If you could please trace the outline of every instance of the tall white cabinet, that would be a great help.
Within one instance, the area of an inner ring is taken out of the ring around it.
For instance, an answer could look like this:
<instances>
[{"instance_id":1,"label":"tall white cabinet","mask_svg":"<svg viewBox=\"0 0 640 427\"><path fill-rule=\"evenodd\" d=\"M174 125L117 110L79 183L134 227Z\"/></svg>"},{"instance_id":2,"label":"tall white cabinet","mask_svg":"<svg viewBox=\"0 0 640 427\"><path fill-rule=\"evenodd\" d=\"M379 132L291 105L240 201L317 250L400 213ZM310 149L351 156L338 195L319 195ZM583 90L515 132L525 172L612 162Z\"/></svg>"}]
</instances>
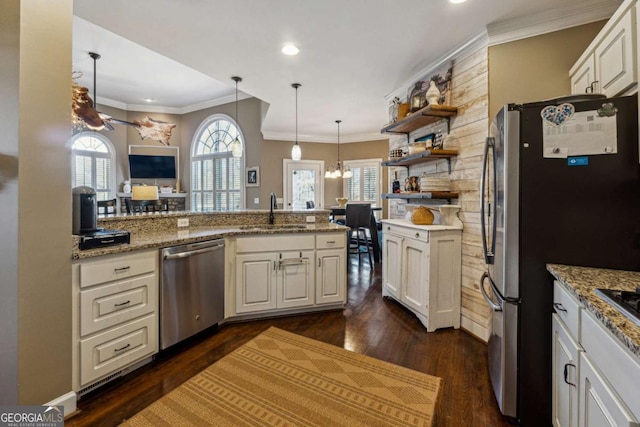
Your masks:
<instances>
[{"instance_id":1,"label":"tall white cabinet","mask_svg":"<svg viewBox=\"0 0 640 427\"><path fill-rule=\"evenodd\" d=\"M394 299L412 311L430 332L440 328L449 327L460 328L461 280L461 226L434 225L420 226L405 220L383 220L383 277L382 296Z\"/></svg>"}]
</instances>

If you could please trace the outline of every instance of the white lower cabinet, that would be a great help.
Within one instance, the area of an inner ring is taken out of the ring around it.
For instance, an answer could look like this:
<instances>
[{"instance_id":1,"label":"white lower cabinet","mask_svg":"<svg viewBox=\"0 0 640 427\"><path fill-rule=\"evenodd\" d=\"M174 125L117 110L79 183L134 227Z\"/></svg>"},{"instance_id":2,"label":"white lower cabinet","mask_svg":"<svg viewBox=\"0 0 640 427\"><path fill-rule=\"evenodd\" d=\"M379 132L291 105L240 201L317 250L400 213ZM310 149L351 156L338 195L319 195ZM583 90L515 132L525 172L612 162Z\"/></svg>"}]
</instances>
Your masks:
<instances>
[{"instance_id":1,"label":"white lower cabinet","mask_svg":"<svg viewBox=\"0 0 640 427\"><path fill-rule=\"evenodd\" d=\"M417 226L410 223L403 224L398 220L385 220L383 228L383 280L382 295L392 298L410 309L430 332L440 328L449 327L460 328L461 283L461 229L444 226Z\"/></svg>"},{"instance_id":2,"label":"white lower cabinet","mask_svg":"<svg viewBox=\"0 0 640 427\"><path fill-rule=\"evenodd\" d=\"M637 380L640 376L640 365L593 316L585 310L583 305L556 281L554 285L554 307L557 313L552 316L552 334L552 403L553 425L559 427L577 426L586 427L640 427L638 420L640 413L640 387Z\"/></svg>"},{"instance_id":3,"label":"white lower cabinet","mask_svg":"<svg viewBox=\"0 0 640 427\"><path fill-rule=\"evenodd\" d=\"M581 353L580 358L580 385L581 389L580 394L580 426L587 427L636 427L639 425L637 420L622 401L614 390L598 369L594 366L587 353Z\"/></svg>"},{"instance_id":4,"label":"white lower cabinet","mask_svg":"<svg viewBox=\"0 0 640 427\"><path fill-rule=\"evenodd\" d=\"M73 382L75 391L79 391L105 378L158 352L158 317L157 310L158 288L158 251L152 250L123 255L113 255L79 261L73 265L72 273L73 287L73 305L72 316L74 325L73 338Z\"/></svg>"},{"instance_id":5,"label":"white lower cabinet","mask_svg":"<svg viewBox=\"0 0 640 427\"><path fill-rule=\"evenodd\" d=\"M310 307L333 303L344 303L346 294L346 233L335 234L315 234L248 237L237 238L235 244L236 249L235 264L235 314L243 314Z\"/></svg>"},{"instance_id":6,"label":"white lower cabinet","mask_svg":"<svg viewBox=\"0 0 640 427\"><path fill-rule=\"evenodd\" d=\"M577 426L578 418L578 401L579 393L578 389L579 377L579 355L583 349L573 339L557 314L554 314L552 319L553 331L553 339L552 348L553 360L552 383L552 413L553 425L557 427L573 427Z\"/></svg>"}]
</instances>

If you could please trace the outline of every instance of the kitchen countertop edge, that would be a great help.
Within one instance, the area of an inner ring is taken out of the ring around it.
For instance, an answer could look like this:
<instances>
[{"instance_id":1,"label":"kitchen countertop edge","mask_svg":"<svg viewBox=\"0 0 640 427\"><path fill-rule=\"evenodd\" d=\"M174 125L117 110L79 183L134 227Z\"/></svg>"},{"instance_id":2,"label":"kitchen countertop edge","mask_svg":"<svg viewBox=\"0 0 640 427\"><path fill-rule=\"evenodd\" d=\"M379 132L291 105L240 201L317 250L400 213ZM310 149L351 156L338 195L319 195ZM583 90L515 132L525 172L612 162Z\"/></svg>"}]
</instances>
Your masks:
<instances>
[{"instance_id":1,"label":"kitchen countertop edge","mask_svg":"<svg viewBox=\"0 0 640 427\"><path fill-rule=\"evenodd\" d=\"M131 243L84 250L78 250L79 236L72 236L72 260L77 260L91 258L99 256L117 254L148 249L157 249L221 238L237 236L256 236L277 234L308 233L345 232L350 228L338 224L328 223L326 224L304 225L304 228L291 229L274 227L273 229L263 228L250 228L250 226L241 226L246 229L236 227L207 227L191 228L183 230L172 230L161 232L146 232L143 237L138 233L131 233Z\"/></svg>"},{"instance_id":2,"label":"kitchen countertop edge","mask_svg":"<svg viewBox=\"0 0 640 427\"><path fill-rule=\"evenodd\" d=\"M585 307L591 313L633 354L640 359L640 327L618 311L610 304L598 296L595 292L595 288L609 288L635 290L636 283L640 283L640 272L627 271L553 264L547 264L547 270L557 279L561 286L577 298Z\"/></svg>"}]
</instances>

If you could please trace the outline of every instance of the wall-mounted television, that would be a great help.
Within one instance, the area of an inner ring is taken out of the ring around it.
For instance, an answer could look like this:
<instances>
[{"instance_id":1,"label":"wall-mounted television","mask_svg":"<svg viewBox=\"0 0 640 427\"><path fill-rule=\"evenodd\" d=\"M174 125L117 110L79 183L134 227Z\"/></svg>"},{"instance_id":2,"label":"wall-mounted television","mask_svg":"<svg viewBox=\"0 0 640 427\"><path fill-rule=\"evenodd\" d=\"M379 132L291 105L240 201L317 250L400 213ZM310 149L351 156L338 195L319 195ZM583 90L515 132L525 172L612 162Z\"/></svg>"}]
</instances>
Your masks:
<instances>
[{"instance_id":1,"label":"wall-mounted television","mask_svg":"<svg viewBox=\"0 0 640 427\"><path fill-rule=\"evenodd\" d=\"M164 178L176 178L176 160L174 156L146 155L139 155L129 154L129 161L130 175L131 179L140 179L149 178L153 179Z\"/></svg>"}]
</instances>

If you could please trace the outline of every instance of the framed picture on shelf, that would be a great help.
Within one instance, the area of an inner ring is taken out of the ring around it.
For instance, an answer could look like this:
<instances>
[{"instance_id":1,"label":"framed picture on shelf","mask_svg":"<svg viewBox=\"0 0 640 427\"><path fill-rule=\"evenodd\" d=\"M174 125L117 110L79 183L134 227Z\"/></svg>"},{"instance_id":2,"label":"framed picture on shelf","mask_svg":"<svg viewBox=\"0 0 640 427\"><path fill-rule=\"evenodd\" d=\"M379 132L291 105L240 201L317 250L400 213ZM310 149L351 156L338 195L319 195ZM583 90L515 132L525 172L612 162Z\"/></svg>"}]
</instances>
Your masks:
<instances>
[{"instance_id":1,"label":"framed picture on shelf","mask_svg":"<svg viewBox=\"0 0 640 427\"><path fill-rule=\"evenodd\" d=\"M256 167L250 167L246 169L246 184L245 182L246 187L259 187L260 185L259 166L254 166Z\"/></svg>"}]
</instances>

